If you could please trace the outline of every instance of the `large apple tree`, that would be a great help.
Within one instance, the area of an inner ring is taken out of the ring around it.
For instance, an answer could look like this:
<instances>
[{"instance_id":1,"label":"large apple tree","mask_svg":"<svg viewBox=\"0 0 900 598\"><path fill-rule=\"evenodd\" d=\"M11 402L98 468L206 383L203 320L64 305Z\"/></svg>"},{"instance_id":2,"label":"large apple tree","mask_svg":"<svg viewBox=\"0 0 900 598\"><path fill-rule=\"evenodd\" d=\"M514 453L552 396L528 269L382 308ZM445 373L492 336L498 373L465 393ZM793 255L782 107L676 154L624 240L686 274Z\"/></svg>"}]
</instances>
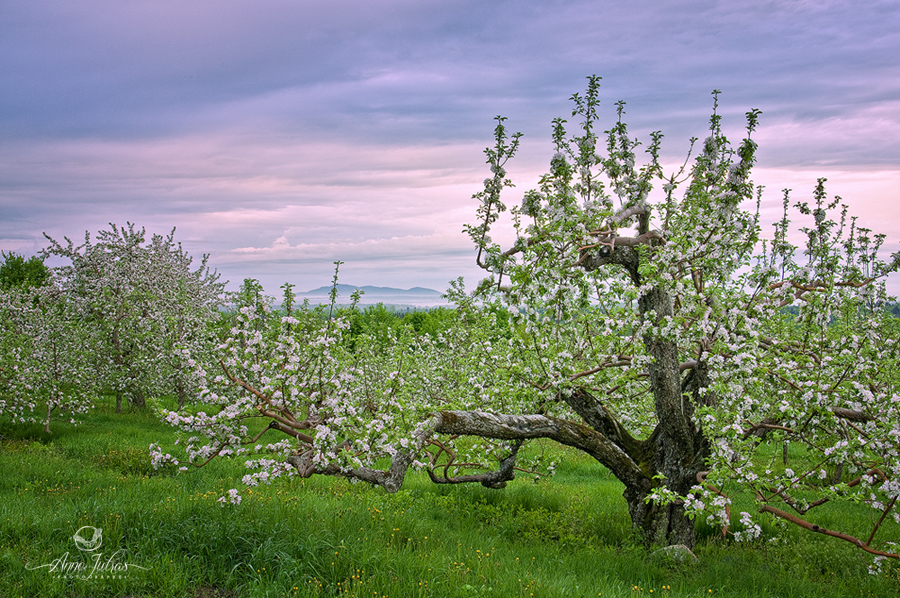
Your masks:
<instances>
[{"instance_id":1,"label":"large apple tree","mask_svg":"<svg viewBox=\"0 0 900 598\"><path fill-rule=\"evenodd\" d=\"M716 102L707 139L693 145L684 166L665 176L659 157L662 134L653 133L639 163L639 142L628 135L620 102L618 120L601 138L596 132L600 78L591 77L585 95L572 96L579 129L568 134L563 118L553 122L551 169L505 218L502 192L512 185L505 169L521 143L498 116L494 145L485 151L492 174L478 195L477 222L467 228L487 277L470 296L456 283L449 293L458 303L458 324L436 336L412 337L401 332L387 340L347 342L348 319L311 310L276 313L266 304L241 308L213 371L194 364L204 403L218 405L214 414L165 413L166 420L186 431L186 461L199 466L218 455L242 454L256 471L243 479L250 486L283 475L338 475L397 491L410 466L424 468L435 483L471 483L502 489L521 470L553 467L528 461L523 446L534 439L550 439L591 455L622 482L633 525L647 543L693 545L696 517L702 514L739 540L760 534L759 516L771 516L848 541L879 556L897 557L897 548L879 543L886 520L898 520L900 409L896 320L884 311L884 277L898 268L900 255L883 262L880 238L839 212L820 181L811 200L794 205L806 226L792 232L786 191L784 216L765 239L760 224L761 191L751 181L758 111L747 112L747 136L735 149L724 136ZM827 529L815 523L816 507L835 501L859 503L876 513L865 536ZM730 503L733 492L748 492L759 501L759 513L742 513L732 529ZM788 443L798 455L789 467L773 459L771 451ZM260 438L273 429L284 439L264 445ZM157 464L176 460L154 448ZM514 240L506 247L492 240L498 233ZM252 418L263 418L268 427L251 426Z\"/></svg>"}]
</instances>

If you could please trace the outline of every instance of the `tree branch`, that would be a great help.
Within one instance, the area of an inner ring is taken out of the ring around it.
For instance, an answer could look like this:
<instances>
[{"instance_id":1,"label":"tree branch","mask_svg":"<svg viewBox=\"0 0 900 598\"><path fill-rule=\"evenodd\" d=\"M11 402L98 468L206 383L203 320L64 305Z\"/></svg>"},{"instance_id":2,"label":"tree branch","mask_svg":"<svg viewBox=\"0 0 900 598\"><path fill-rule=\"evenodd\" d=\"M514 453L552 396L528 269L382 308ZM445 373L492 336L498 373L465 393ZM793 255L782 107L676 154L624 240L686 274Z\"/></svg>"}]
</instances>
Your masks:
<instances>
[{"instance_id":1,"label":"tree branch","mask_svg":"<svg viewBox=\"0 0 900 598\"><path fill-rule=\"evenodd\" d=\"M592 271L604 265L614 264L623 266L634 284L639 286L641 283L641 278L639 272L639 256L632 246L625 245L621 245L610 251L605 246L598 252L594 253L584 250L579 260L580 265L586 271ZM620 238L616 237L617 245Z\"/></svg>"},{"instance_id":2,"label":"tree branch","mask_svg":"<svg viewBox=\"0 0 900 598\"><path fill-rule=\"evenodd\" d=\"M539 438L548 438L586 452L606 467L627 486L651 488L650 479L629 454L602 433L582 424L541 415L505 415L474 411L442 411L436 417L435 433L452 434L511 440L521 440Z\"/></svg>"},{"instance_id":3,"label":"tree branch","mask_svg":"<svg viewBox=\"0 0 900 598\"><path fill-rule=\"evenodd\" d=\"M830 408L832 413L839 418L860 423L875 421L874 417L863 412L839 407Z\"/></svg>"},{"instance_id":4,"label":"tree branch","mask_svg":"<svg viewBox=\"0 0 900 598\"><path fill-rule=\"evenodd\" d=\"M433 483L440 484L454 484L478 482L484 487L494 489L500 489L505 487L507 482L515 479L514 469L518 451L524 442L520 440L515 442L509 455L501 461L499 470L482 473L452 477L447 476L447 466L445 469L443 477L438 477L430 467L427 472Z\"/></svg>"},{"instance_id":5,"label":"tree branch","mask_svg":"<svg viewBox=\"0 0 900 598\"><path fill-rule=\"evenodd\" d=\"M630 455L642 454L646 449L645 444L634 438L618 421L605 405L598 399L583 389L576 389L572 394L564 398L565 402L591 427L602 434L612 442L621 447Z\"/></svg>"},{"instance_id":6,"label":"tree branch","mask_svg":"<svg viewBox=\"0 0 900 598\"><path fill-rule=\"evenodd\" d=\"M857 538L843 533L830 530L811 523L805 520L776 508L769 505L763 505L759 511L762 512L767 512L801 527L808 530L844 540L853 544L859 548L865 551L875 555L889 558L900 559L900 554L890 553L871 548L868 544Z\"/></svg>"},{"instance_id":7,"label":"tree branch","mask_svg":"<svg viewBox=\"0 0 900 598\"><path fill-rule=\"evenodd\" d=\"M413 442L408 450L395 452L388 470L378 470L367 467L343 468L333 462L325 463L315 459L312 449L289 457L286 461L296 467L302 478L317 474L349 477L383 487L390 493L396 492L402 485L409 466L435 433L512 440L518 443L528 439L548 438L583 451L608 468L627 486L650 490L651 480L628 454L602 434L582 424L541 415L511 415L495 414L478 411L441 411L422 424L413 433ZM499 471L470 477L465 481L477 481L488 487L499 487L510 479L515 462L515 453L503 460ZM340 446L331 452L337 455Z\"/></svg>"}]
</instances>

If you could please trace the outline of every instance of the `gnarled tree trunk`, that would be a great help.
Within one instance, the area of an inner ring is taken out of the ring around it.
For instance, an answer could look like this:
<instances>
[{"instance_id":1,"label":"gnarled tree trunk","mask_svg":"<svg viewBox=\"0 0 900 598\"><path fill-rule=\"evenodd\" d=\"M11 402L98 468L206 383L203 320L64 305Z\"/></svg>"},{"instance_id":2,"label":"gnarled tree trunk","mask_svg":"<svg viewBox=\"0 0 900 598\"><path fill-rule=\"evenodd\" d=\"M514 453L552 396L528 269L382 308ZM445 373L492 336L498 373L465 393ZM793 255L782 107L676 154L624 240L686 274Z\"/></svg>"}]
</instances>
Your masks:
<instances>
[{"instance_id":1,"label":"gnarled tree trunk","mask_svg":"<svg viewBox=\"0 0 900 598\"><path fill-rule=\"evenodd\" d=\"M648 367L657 425L647 440L637 441L629 435L601 403L584 392L576 393L568 403L586 422L619 445L639 466L644 478L637 483L611 468L612 472L626 485L625 495L634 528L639 530L646 543L694 545L694 526L679 503L660 505L648 498L656 484L662 483L673 492L684 496L698 481L697 475L705 469L705 461L709 454L709 443L693 418L696 406L708 403L712 398L705 390L708 385L706 365L699 359L682 363L676 343L654 334L664 318L673 316L672 300L664 289L654 286L639 298L638 307L642 320L650 324L642 340L652 360ZM602 251L592 256L584 256L582 266L589 271L608 264L622 265L636 286L640 286L639 253L631 247L620 246L611 251Z\"/></svg>"}]
</instances>

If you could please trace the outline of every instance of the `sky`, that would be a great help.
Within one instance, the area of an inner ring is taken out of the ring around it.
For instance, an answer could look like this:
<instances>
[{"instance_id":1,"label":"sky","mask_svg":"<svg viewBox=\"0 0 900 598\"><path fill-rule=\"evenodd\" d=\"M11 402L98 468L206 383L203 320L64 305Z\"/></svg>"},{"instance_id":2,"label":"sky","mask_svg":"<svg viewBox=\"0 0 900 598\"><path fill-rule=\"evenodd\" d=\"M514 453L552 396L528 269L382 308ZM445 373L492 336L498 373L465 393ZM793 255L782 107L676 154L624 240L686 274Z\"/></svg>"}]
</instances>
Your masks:
<instances>
[{"instance_id":1,"label":"sky","mask_svg":"<svg viewBox=\"0 0 900 598\"><path fill-rule=\"evenodd\" d=\"M471 244L461 229L475 220L475 194L489 174L482 149L491 144L495 115L505 115L509 128L523 133L521 153L507 168L517 186L504 199L514 205L549 166L551 119L571 116L570 95L584 91L588 74L602 76L601 131L615 123L615 101L626 101L626 120L633 135L649 142L650 131L663 131L663 162L673 167L683 160L691 137L704 137L716 88L727 136L739 142L747 110L761 109L755 182L766 186L762 216L771 221L780 215L781 189L791 187L793 200L810 200L818 177L827 177L827 192L841 196L862 225L887 234L886 253L900 248L900 1L855 1L571 0L510 1L430 0L78 0L0 0L0 249L30 256L48 245L44 234L59 240L131 222L153 234L171 231L194 257L205 253L233 291L248 276L260 280L271 295L286 281L306 291L329 283L338 259L344 284L443 289L460 275L473 287L479 277ZM900 276L893 276L888 290L900 295Z\"/></svg>"}]
</instances>

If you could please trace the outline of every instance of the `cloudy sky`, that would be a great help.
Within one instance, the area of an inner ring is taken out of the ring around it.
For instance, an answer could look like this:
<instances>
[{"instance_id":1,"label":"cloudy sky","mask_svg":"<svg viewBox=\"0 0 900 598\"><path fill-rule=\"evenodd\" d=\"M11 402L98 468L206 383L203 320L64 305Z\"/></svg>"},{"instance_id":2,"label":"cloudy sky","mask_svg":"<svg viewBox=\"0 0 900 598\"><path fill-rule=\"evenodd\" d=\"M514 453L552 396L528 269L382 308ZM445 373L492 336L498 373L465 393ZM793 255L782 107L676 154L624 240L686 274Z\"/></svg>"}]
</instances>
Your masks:
<instances>
[{"instance_id":1,"label":"cloudy sky","mask_svg":"<svg viewBox=\"0 0 900 598\"><path fill-rule=\"evenodd\" d=\"M586 0L494 1L473 0L28 0L0 0L0 249L31 255L45 246L44 236L83 238L83 233L130 221L158 233L177 227L176 236L193 255L205 253L234 289L244 277L257 277L273 295L286 280L306 290L329 283L334 260L343 260L342 283L443 289L460 274L475 282L474 252L460 230L475 217L472 196L487 174L482 149L491 142L494 115L505 115L511 128L524 133L522 154L508 169L517 183L509 204L534 184L550 159L550 120L570 114L569 96L584 89L587 74L603 76L603 129L614 123L615 101L625 100L629 127L639 138L662 129L664 160L673 165L683 157L690 137L705 135L714 89L719 89L726 131L737 141L747 109L761 109L757 183L767 185L767 213L774 216L783 187L791 187L795 200L809 199L817 177L828 177L828 191L842 196L863 225L888 234L888 249L900 250L900 5L895 1Z\"/></svg>"}]
</instances>

